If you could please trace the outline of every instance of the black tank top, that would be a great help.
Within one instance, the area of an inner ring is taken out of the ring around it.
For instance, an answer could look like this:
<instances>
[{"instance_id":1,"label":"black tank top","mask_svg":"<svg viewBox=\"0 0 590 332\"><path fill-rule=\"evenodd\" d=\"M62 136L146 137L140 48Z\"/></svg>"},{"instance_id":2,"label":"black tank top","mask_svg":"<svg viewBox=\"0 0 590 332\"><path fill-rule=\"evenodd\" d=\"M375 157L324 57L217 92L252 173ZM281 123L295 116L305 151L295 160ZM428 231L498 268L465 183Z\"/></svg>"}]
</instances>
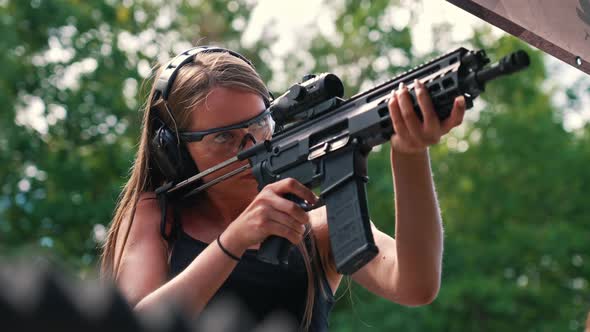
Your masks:
<instances>
[{"instance_id":1,"label":"black tank top","mask_svg":"<svg viewBox=\"0 0 590 332\"><path fill-rule=\"evenodd\" d=\"M210 302L208 306L227 297L239 299L243 306L248 309L258 323L270 314L279 312L291 314L298 322L302 321L305 308L307 289L307 275L302 256L298 249L294 245L289 254L289 263L287 267L277 266L259 261L256 257L257 250L247 249L240 261ZM170 260L170 279L184 270L209 244L193 238L181 229L174 243ZM334 297L323 270L317 274L315 286L315 296L311 323L309 331L319 332L328 330L328 317L334 303Z\"/></svg>"}]
</instances>

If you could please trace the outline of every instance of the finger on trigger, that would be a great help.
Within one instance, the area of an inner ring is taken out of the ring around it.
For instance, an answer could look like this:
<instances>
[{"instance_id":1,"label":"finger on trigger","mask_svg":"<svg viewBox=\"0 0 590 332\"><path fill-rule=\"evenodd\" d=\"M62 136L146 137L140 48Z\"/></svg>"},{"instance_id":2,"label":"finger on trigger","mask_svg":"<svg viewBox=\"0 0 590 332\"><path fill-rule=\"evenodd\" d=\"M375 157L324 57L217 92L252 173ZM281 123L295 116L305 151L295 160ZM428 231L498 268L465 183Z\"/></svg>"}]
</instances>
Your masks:
<instances>
[{"instance_id":1,"label":"finger on trigger","mask_svg":"<svg viewBox=\"0 0 590 332\"><path fill-rule=\"evenodd\" d=\"M273 220L268 226L268 230L273 234L288 240L293 244L297 244L299 239L301 236L297 231L292 228L287 226L284 224L277 222Z\"/></svg>"},{"instance_id":2,"label":"finger on trigger","mask_svg":"<svg viewBox=\"0 0 590 332\"><path fill-rule=\"evenodd\" d=\"M298 231L299 227L304 225L302 224L291 216L281 211L277 210L271 210L273 211L269 213L269 219L273 221L277 222L290 228L294 230L294 231Z\"/></svg>"},{"instance_id":3,"label":"finger on trigger","mask_svg":"<svg viewBox=\"0 0 590 332\"><path fill-rule=\"evenodd\" d=\"M278 209L282 212L287 214L293 218L300 223L304 224L309 222L309 216L302 207L298 204L292 201L282 197L280 203L279 201Z\"/></svg>"},{"instance_id":4,"label":"finger on trigger","mask_svg":"<svg viewBox=\"0 0 590 332\"><path fill-rule=\"evenodd\" d=\"M317 198L315 194L308 188L300 182L296 180L294 181L293 181L291 185L292 193L296 195L298 197L304 200L313 204L317 203Z\"/></svg>"}]
</instances>

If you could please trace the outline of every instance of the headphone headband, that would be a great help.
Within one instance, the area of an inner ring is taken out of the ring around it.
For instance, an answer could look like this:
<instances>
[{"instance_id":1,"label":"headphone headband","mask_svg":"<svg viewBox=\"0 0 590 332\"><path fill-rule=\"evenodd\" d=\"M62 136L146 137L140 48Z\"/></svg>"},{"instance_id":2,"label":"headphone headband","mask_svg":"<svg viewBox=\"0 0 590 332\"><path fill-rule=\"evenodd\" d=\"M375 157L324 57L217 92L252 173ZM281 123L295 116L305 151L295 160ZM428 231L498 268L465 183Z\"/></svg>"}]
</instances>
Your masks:
<instances>
[{"instance_id":1,"label":"headphone headband","mask_svg":"<svg viewBox=\"0 0 590 332\"><path fill-rule=\"evenodd\" d=\"M197 46L184 51L168 62L155 83L155 88L153 97L153 101L157 101L160 97L167 101L172 86L180 68L185 64L191 62L196 54L201 53L209 53L224 52L241 59L254 69L255 69L252 63L245 57L237 52L216 46Z\"/></svg>"}]
</instances>

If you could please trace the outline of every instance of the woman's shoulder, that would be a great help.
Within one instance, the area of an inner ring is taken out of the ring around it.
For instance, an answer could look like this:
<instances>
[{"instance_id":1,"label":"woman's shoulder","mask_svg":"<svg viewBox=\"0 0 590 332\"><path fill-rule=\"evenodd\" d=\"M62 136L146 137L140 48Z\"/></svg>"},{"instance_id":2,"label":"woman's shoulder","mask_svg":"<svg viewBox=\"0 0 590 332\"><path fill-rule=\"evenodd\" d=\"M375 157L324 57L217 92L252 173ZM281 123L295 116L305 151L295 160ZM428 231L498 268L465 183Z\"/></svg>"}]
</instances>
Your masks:
<instances>
[{"instance_id":1,"label":"woman's shoulder","mask_svg":"<svg viewBox=\"0 0 590 332\"><path fill-rule=\"evenodd\" d=\"M138 203L144 202L145 203L153 203L154 201L157 202L157 197L155 192L153 191L144 191L146 192L142 192L139 194Z\"/></svg>"},{"instance_id":2,"label":"woman's shoulder","mask_svg":"<svg viewBox=\"0 0 590 332\"><path fill-rule=\"evenodd\" d=\"M160 235L159 229L160 215L157 199L154 194L142 193L134 198L122 220L117 236L116 246L117 268L117 283L130 303L136 304L144 297L163 283L166 277L168 248L166 242Z\"/></svg>"},{"instance_id":3,"label":"woman's shoulder","mask_svg":"<svg viewBox=\"0 0 590 332\"><path fill-rule=\"evenodd\" d=\"M161 213L160 204L154 191L140 193L139 195L134 213L134 219L142 220L142 223L152 225L149 227L157 226L158 229L161 219Z\"/></svg>"},{"instance_id":4,"label":"woman's shoulder","mask_svg":"<svg viewBox=\"0 0 590 332\"><path fill-rule=\"evenodd\" d=\"M159 203L154 192L143 192L139 194L135 207L128 210L123 220L123 229L129 229L129 236L132 238L138 237L142 238L149 234L152 236L159 233L159 226L161 217Z\"/></svg>"}]
</instances>

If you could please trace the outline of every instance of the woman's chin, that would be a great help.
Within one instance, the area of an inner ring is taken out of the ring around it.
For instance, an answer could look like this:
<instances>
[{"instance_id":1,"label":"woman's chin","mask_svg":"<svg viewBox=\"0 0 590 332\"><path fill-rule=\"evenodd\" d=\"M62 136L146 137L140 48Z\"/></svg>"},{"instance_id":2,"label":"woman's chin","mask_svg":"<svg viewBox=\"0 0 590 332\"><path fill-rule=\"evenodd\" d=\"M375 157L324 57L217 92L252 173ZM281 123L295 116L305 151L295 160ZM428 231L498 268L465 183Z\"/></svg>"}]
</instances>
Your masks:
<instances>
[{"instance_id":1,"label":"woman's chin","mask_svg":"<svg viewBox=\"0 0 590 332\"><path fill-rule=\"evenodd\" d=\"M249 169L241 173L239 173L236 177L237 179L244 180L252 180L256 181L256 179L254 175L253 174L251 169Z\"/></svg>"},{"instance_id":2,"label":"woman's chin","mask_svg":"<svg viewBox=\"0 0 590 332\"><path fill-rule=\"evenodd\" d=\"M258 184L256 178L253 176L244 176L240 177L234 178L227 182L223 184L223 188L219 188L224 191L230 191L237 194L246 194L251 192L256 193L258 192Z\"/></svg>"},{"instance_id":3,"label":"woman's chin","mask_svg":"<svg viewBox=\"0 0 590 332\"><path fill-rule=\"evenodd\" d=\"M239 178L240 181L249 182L254 182L258 183L257 182L256 178L252 175L248 176L246 176Z\"/></svg>"}]
</instances>

